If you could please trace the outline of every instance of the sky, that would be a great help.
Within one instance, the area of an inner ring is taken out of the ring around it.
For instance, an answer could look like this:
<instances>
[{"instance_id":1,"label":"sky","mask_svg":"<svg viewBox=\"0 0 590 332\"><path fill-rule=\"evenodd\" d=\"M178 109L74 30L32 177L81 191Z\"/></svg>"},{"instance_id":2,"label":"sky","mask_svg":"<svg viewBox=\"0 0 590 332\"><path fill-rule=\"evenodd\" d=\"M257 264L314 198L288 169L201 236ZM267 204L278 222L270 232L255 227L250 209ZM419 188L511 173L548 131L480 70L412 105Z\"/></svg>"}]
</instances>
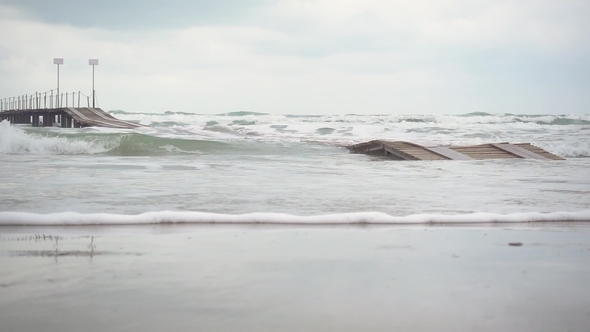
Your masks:
<instances>
[{"instance_id":1,"label":"sky","mask_svg":"<svg viewBox=\"0 0 590 332\"><path fill-rule=\"evenodd\" d=\"M590 108L590 1L584 0L303 0L19 0L0 0L0 98L49 91L57 87L57 66L53 65L53 58L64 58L64 65L60 67L60 88L62 92L80 91L90 96L92 90L92 69L87 59L98 58L100 63L95 69L95 83L98 106L106 110L123 110L131 112L154 112L175 111L201 113L244 111L283 114L458 114L474 112L536 114L589 114Z\"/></svg>"}]
</instances>

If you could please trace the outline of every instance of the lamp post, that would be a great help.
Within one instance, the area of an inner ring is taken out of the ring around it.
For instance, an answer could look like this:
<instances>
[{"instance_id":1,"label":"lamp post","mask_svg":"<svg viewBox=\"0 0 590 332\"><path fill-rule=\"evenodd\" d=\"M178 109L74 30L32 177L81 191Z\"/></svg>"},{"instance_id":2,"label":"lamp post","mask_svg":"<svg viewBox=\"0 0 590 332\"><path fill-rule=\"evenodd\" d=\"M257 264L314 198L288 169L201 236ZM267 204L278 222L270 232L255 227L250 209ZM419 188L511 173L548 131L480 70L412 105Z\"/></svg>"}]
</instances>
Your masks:
<instances>
[{"instance_id":1,"label":"lamp post","mask_svg":"<svg viewBox=\"0 0 590 332\"><path fill-rule=\"evenodd\" d=\"M53 63L57 65L57 97L56 108L58 108L60 107L59 102L59 89L60 91L59 85L60 87L59 81L60 83L59 76L59 66L64 64L64 59L62 58L54 58L53 61Z\"/></svg>"},{"instance_id":2,"label":"lamp post","mask_svg":"<svg viewBox=\"0 0 590 332\"><path fill-rule=\"evenodd\" d=\"M89 65L93 66L92 67L92 94L93 104L93 108L95 108L95 96L94 77L94 67L99 64L98 61L98 59L89 59Z\"/></svg>"}]
</instances>

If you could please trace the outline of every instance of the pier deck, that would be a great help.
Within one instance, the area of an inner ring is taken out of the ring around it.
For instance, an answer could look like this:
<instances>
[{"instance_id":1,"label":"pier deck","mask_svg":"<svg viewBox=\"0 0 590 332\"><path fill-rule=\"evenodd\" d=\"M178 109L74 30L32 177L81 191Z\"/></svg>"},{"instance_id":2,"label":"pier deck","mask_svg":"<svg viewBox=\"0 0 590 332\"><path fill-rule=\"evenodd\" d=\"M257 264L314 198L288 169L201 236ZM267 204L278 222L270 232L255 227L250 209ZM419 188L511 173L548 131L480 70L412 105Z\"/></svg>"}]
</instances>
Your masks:
<instances>
[{"instance_id":1,"label":"pier deck","mask_svg":"<svg viewBox=\"0 0 590 332\"><path fill-rule=\"evenodd\" d=\"M15 110L11 110L0 112L0 121L7 120L12 123L19 124L30 124L36 127L40 126L44 127L51 126L57 126L65 128L77 128L93 126L114 128L129 129L141 127L139 124L117 119L108 113L99 108L92 108L88 107L84 108L65 107L63 108L54 108Z\"/></svg>"},{"instance_id":2,"label":"pier deck","mask_svg":"<svg viewBox=\"0 0 590 332\"><path fill-rule=\"evenodd\" d=\"M375 155L384 155L396 160L473 160L496 159L527 159L550 160L564 160L563 158L528 143L520 143L516 144L504 143L495 143L467 146L440 146L428 147L409 142L395 141L374 140L368 142L356 144L348 147L351 152Z\"/></svg>"}]
</instances>

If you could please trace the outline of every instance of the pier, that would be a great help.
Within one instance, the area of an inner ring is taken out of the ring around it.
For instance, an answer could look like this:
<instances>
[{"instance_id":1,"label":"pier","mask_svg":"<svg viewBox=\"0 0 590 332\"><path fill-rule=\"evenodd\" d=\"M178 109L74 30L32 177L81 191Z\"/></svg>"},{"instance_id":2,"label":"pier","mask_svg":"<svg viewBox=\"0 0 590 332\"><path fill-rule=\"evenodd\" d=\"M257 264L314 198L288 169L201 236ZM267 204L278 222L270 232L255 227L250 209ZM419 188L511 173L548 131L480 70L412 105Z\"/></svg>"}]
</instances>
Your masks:
<instances>
[{"instance_id":1,"label":"pier","mask_svg":"<svg viewBox=\"0 0 590 332\"><path fill-rule=\"evenodd\" d=\"M346 147L353 153L360 153L372 155L380 155L388 157L395 160L474 160L497 159L526 159L549 160L565 160L558 156L529 143L519 143L515 144L507 143L494 143L466 146L424 146L410 142L398 141L373 140L368 142L356 144Z\"/></svg>"},{"instance_id":2,"label":"pier","mask_svg":"<svg viewBox=\"0 0 590 332\"><path fill-rule=\"evenodd\" d=\"M55 126L65 128L79 128L92 126L127 129L142 127L139 124L127 121L117 119L107 112L99 108L91 107L90 97L80 92L54 94L52 90L47 92L2 99L0 101L0 121L6 120L14 124L29 124L35 127L48 127Z\"/></svg>"}]
</instances>

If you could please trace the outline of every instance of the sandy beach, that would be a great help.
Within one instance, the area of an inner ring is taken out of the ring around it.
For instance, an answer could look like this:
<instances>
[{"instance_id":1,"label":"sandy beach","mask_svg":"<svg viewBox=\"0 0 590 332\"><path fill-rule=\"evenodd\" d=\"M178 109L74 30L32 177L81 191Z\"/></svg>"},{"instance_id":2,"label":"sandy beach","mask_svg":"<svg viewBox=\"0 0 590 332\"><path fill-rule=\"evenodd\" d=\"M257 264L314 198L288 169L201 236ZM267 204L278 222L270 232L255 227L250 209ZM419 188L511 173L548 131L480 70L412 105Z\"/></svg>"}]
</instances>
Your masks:
<instances>
[{"instance_id":1,"label":"sandy beach","mask_svg":"<svg viewBox=\"0 0 590 332\"><path fill-rule=\"evenodd\" d=\"M0 319L3 331L160 331L164 330L229 331L357 331L361 330L380 331L585 331L590 324L590 290L585 285L590 276L590 225L585 223L563 224L533 224L468 227L383 226L212 226L178 225L102 227L1 227L0 232Z\"/></svg>"}]
</instances>

